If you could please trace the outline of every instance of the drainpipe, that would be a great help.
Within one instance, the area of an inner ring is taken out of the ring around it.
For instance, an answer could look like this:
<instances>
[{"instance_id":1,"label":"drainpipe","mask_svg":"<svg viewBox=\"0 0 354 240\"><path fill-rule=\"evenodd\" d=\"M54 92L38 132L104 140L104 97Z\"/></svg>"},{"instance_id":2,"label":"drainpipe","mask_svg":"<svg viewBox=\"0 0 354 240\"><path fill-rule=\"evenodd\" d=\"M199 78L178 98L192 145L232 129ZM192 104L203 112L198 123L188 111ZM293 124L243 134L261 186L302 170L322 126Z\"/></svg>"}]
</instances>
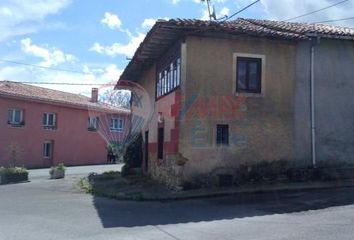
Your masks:
<instances>
[{"instance_id":1,"label":"drainpipe","mask_svg":"<svg viewBox=\"0 0 354 240\"><path fill-rule=\"evenodd\" d=\"M311 107L311 143L312 147L311 151L312 155L312 164L313 168L317 168L316 151L316 140L315 135L316 131L315 116L315 74L315 47L318 43L319 41L319 37L311 39L311 63L310 72L311 70L310 77L310 91L311 97L310 101Z\"/></svg>"}]
</instances>

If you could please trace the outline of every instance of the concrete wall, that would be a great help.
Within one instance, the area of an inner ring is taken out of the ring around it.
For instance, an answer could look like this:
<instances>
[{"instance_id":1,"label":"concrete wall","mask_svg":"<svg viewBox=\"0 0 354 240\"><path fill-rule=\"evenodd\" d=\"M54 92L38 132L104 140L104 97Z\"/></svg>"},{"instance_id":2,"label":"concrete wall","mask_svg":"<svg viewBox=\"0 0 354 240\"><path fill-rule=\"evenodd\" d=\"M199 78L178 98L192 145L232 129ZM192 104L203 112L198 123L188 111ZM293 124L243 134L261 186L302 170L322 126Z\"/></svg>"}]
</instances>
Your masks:
<instances>
[{"instance_id":1,"label":"concrete wall","mask_svg":"<svg viewBox=\"0 0 354 240\"><path fill-rule=\"evenodd\" d=\"M107 154L106 146L108 141L121 141L124 137L124 133L114 133L109 130L110 115L107 115L101 112L77 109L40 103L4 98L0 98L0 166L5 166L9 164L10 150L15 149L18 155L17 162L17 166L24 166L29 168L48 167L62 162L67 165L75 165L98 164L105 163ZM9 108L19 108L25 111L24 121L26 126L19 128L11 127L7 122ZM57 129L53 130L44 129L42 125L42 117L44 112L51 112L57 114ZM43 158L43 142L49 140L54 141L54 150L52 159L47 159ZM87 126L88 116L92 117L97 116L100 118L100 126L97 132L88 131ZM128 119L126 114L125 124L129 123Z\"/></svg>"},{"instance_id":2,"label":"concrete wall","mask_svg":"<svg viewBox=\"0 0 354 240\"><path fill-rule=\"evenodd\" d=\"M319 165L328 164L339 164L344 162L348 162L354 165L354 97L353 93L354 85L354 41L332 40L321 39L315 48L315 94L316 138L317 157ZM297 136L296 140L297 144L296 148L299 159L309 162L311 158L310 120L309 116L310 112L310 72L309 68L310 54L310 43L304 43L299 45L297 62L298 68L296 95L296 122Z\"/></svg>"},{"instance_id":3,"label":"concrete wall","mask_svg":"<svg viewBox=\"0 0 354 240\"><path fill-rule=\"evenodd\" d=\"M195 176L212 173L223 169L232 169L241 164L263 161L286 160L293 160L294 132L294 100L296 49L296 43L245 37L236 37L232 39L210 38L188 37L186 41L187 51L187 60L186 79L184 83L182 95L185 100L181 120L180 145L180 152L189 160L184 169L184 178L189 179ZM264 83L262 87L265 91L262 96L254 97L235 96L235 70L233 58L234 53L256 54L265 56ZM223 147L216 146L216 124L229 124L230 138L230 145ZM199 112L205 109L209 112L206 116Z\"/></svg>"}]
</instances>

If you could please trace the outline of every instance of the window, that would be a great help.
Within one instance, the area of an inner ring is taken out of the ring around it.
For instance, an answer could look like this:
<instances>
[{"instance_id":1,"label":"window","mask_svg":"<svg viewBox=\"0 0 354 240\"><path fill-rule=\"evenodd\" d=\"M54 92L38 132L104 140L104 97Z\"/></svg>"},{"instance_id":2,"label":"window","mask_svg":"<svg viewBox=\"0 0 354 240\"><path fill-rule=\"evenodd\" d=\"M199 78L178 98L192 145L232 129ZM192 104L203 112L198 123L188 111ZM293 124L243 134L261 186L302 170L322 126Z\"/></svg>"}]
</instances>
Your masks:
<instances>
[{"instance_id":1,"label":"window","mask_svg":"<svg viewBox=\"0 0 354 240\"><path fill-rule=\"evenodd\" d=\"M96 131L98 127L98 123L99 119L98 117L89 117L88 120L88 130L91 131Z\"/></svg>"},{"instance_id":2,"label":"window","mask_svg":"<svg viewBox=\"0 0 354 240\"><path fill-rule=\"evenodd\" d=\"M111 121L111 125L110 127L112 131L122 131L123 129L123 119L117 118L112 118Z\"/></svg>"},{"instance_id":3,"label":"window","mask_svg":"<svg viewBox=\"0 0 354 240\"><path fill-rule=\"evenodd\" d=\"M42 121L44 128L48 129L52 129L56 128L56 114L52 113L44 113L43 116L43 121Z\"/></svg>"},{"instance_id":4,"label":"window","mask_svg":"<svg viewBox=\"0 0 354 240\"><path fill-rule=\"evenodd\" d=\"M170 63L159 71L158 72L157 76L156 93L156 97L159 97L167 94L171 92L175 89L180 85L180 81L181 61L179 57L175 59Z\"/></svg>"},{"instance_id":5,"label":"window","mask_svg":"<svg viewBox=\"0 0 354 240\"><path fill-rule=\"evenodd\" d=\"M45 141L43 144L43 157L46 158L52 158L53 154L53 141Z\"/></svg>"},{"instance_id":6,"label":"window","mask_svg":"<svg viewBox=\"0 0 354 240\"><path fill-rule=\"evenodd\" d=\"M8 124L11 124L13 126L22 126L24 125L23 118L23 110L19 109L9 109L8 112Z\"/></svg>"},{"instance_id":7,"label":"window","mask_svg":"<svg viewBox=\"0 0 354 240\"><path fill-rule=\"evenodd\" d=\"M236 92L245 93L261 93L262 71L262 59L260 58L238 57L237 56L236 71Z\"/></svg>"},{"instance_id":8,"label":"window","mask_svg":"<svg viewBox=\"0 0 354 240\"><path fill-rule=\"evenodd\" d=\"M229 143L229 126L227 125L217 125L217 132L216 141L217 145L228 145Z\"/></svg>"},{"instance_id":9,"label":"window","mask_svg":"<svg viewBox=\"0 0 354 240\"><path fill-rule=\"evenodd\" d=\"M158 159L163 159L164 147L164 129L165 128L161 127L159 128L158 129Z\"/></svg>"}]
</instances>

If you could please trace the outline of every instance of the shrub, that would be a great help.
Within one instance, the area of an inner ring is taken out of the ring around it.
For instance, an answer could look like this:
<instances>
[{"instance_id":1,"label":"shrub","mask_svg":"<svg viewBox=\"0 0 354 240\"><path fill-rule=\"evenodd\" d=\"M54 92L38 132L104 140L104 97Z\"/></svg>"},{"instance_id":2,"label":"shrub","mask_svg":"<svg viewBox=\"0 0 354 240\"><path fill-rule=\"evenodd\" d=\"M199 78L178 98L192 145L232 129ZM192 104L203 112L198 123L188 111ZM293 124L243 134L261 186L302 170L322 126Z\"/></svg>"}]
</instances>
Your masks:
<instances>
[{"instance_id":1,"label":"shrub","mask_svg":"<svg viewBox=\"0 0 354 240\"><path fill-rule=\"evenodd\" d=\"M25 168L19 167L5 168L1 167L0 170L0 184L14 183L19 182L27 181L28 179L28 172Z\"/></svg>"},{"instance_id":2,"label":"shrub","mask_svg":"<svg viewBox=\"0 0 354 240\"><path fill-rule=\"evenodd\" d=\"M128 175L130 171L131 168L140 168L142 164L143 154L142 155L143 151L142 149L143 141L142 134L138 134L134 139L127 147L126 151L124 155L124 165L122 168L122 175Z\"/></svg>"},{"instance_id":3,"label":"shrub","mask_svg":"<svg viewBox=\"0 0 354 240\"><path fill-rule=\"evenodd\" d=\"M14 167L8 168L0 167L0 173L13 174L28 173L27 169L22 167Z\"/></svg>"}]
</instances>

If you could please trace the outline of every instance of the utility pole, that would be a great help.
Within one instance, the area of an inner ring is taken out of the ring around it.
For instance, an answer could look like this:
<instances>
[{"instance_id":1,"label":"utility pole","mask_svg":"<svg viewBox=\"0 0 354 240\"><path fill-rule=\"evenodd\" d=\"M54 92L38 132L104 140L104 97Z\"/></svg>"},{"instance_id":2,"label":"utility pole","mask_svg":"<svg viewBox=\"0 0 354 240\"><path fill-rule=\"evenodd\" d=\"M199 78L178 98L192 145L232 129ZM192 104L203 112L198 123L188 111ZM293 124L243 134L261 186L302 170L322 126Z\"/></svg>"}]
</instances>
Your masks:
<instances>
[{"instance_id":1,"label":"utility pole","mask_svg":"<svg viewBox=\"0 0 354 240\"><path fill-rule=\"evenodd\" d=\"M209 16L210 21L215 20L216 20L216 16L214 7L213 6L213 11L212 13L210 1L212 0L201 0L202 2L206 2L207 4L207 5Z\"/></svg>"}]
</instances>

